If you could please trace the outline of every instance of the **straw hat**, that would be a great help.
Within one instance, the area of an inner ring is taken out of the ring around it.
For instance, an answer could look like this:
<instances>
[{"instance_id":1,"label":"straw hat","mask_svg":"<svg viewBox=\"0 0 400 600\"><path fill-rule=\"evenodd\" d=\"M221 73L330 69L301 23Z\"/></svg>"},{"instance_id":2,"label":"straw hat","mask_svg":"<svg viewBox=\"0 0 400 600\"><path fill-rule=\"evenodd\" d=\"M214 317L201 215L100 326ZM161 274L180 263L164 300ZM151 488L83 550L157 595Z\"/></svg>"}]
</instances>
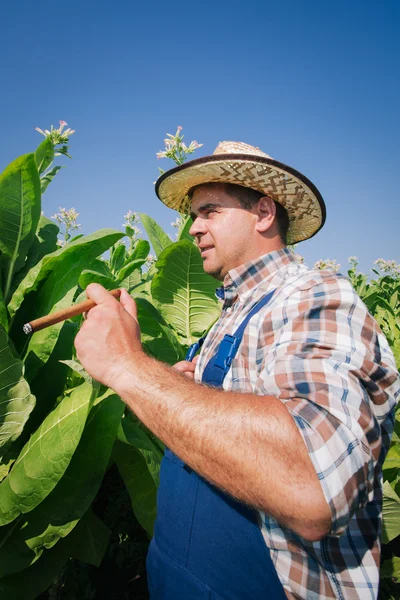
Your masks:
<instances>
[{"instance_id":1,"label":"straw hat","mask_svg":"<svg viewBox=\"0 0 400 600\"><path fill-rule=\"evenodd\" d=\"M263 193L283 205L289 216L289 226L287 241L290 245L310 238L320 230L325 222L326 212L325 205L321 195L312 182L299 172L273 159L258 148L241 142L225 142L219 144L212 155L189 161L162 174L156 182L156 194L163 203L181 213L190 213L190 199L188 194L193 187L205 183L217 182L230 183L253 189Z\"/></svg>"}]
</instances>

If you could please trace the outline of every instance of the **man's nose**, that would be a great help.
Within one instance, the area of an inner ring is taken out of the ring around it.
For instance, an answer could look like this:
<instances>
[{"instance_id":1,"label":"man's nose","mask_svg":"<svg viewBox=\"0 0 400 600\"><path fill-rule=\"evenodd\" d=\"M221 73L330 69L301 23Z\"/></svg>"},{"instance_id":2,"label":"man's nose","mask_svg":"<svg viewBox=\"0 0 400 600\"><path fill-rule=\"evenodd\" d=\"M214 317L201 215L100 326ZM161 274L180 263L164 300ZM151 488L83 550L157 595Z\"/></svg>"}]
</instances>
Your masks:
<instances>
[{"instance_id":1,"label":"man's nose","mask_svg":"<svg viewBox=\"0 0 400 600\"><path fill-rule=\"evenodd\" d=\"M193 222L191 226L189 231L189 235L195 237L198 235L204 234L207 230L206 229L206 225L205 220L200 217L196 217Z\"/></svg>"}]
</instances>

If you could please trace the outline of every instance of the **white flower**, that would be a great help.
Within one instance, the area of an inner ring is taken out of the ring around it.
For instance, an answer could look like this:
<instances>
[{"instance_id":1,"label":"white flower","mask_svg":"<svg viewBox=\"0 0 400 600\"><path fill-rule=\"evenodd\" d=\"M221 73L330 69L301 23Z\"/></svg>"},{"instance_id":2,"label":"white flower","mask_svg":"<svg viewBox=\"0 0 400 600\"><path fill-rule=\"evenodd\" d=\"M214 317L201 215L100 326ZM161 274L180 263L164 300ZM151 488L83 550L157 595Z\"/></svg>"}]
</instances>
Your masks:
<instances>
[{"instance_id":1,"label":"white flower","mask_svg":"<svg viewBox=\"0 0 400 600\"><path fill-rule=\"evenodd\" d=\"M314 265L314 269L321 270L331 270L335 272L339 271L341 265L337 263L338 262L334 259L319 259Z\"/></svg>"}]
</instances>

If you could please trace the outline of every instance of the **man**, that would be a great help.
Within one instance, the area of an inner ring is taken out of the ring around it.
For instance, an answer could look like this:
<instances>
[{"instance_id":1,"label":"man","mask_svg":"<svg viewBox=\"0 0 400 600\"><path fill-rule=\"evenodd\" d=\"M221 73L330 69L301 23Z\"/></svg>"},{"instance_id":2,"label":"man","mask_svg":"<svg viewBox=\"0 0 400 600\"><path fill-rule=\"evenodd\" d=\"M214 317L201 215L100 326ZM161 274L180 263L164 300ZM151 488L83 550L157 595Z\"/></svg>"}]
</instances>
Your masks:
<instances>
[{"instance_id":1,"label":"man","mask_svg":"<svg viewBox=\"0 0 400 600\"><path fill-rule=\"evenodd\" d=\"M205 271L223 282L219 295L223 301L221 317L208 334L197 361L177 363L175 370L144 354L141 344L135 303L124 290L119 303L99 285L88 286L88 295L96 302L75 341L79 359L93 377L114 389L149 429L166 444L158 501L158 516L148 558L149 585L152 600L193 599L253 600L287 598L376 598L378 591L382 486L381 466L389 445L399 381L393 356L377 325L344 277L330 272L311 271L298 263L285 245L312 237L325 223L325 207L320 194L306 177L249 145L222 142L212 156L196 159L169 171L158 179L156 190L160 199L172 208L193 215L192 233L201 252Z\"/></svg>"}]
</instances>

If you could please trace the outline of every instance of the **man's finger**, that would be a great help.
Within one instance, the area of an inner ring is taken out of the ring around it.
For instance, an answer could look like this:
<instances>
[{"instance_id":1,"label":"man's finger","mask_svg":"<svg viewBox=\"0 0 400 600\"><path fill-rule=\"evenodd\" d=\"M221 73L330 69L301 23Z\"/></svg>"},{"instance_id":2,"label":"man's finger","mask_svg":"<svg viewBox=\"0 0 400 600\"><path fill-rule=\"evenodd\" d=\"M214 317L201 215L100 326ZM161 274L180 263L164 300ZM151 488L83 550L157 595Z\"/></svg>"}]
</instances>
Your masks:
<instances>
[{"instance_id":1,"label":"man's finger","mask_svg":"<svg viewBox=\"0 0 400 600\"><path fill-rule=\"evenodd\" d=\"M129 294L126 289L121 289L120 303L127 312L137 321L137 307L136 303L132 297Z\"/></svg>"},{"instance_id":2,"label":"man's finger","mask_svg":"<svg viewBox=\"0 0 400 600\"><path fill-rule=\"evenodd\" d=\"M86 290L86 294L88 298L94 301L96 305L111 301L116 301L112 295L102 286L96 283L92 283L87 286Z\"/></svg>"}]
</instances>

